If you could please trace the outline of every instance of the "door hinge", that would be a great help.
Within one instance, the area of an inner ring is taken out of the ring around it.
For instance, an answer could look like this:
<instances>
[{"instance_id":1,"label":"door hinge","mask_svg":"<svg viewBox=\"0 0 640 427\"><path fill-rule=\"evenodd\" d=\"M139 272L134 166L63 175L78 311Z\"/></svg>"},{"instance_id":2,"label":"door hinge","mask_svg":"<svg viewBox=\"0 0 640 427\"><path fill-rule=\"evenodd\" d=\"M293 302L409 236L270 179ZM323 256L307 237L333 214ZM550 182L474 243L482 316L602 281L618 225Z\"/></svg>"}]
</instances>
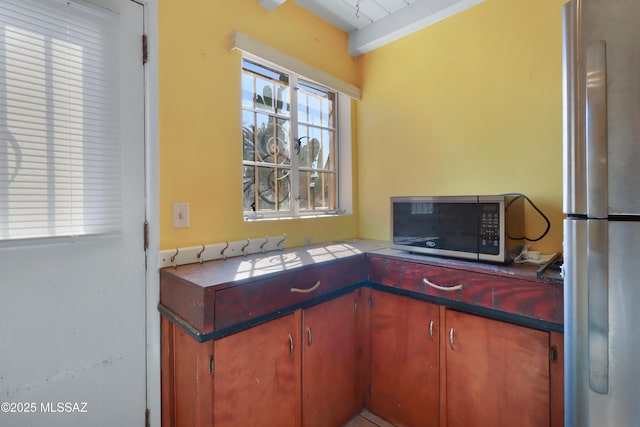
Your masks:
<instances>
[{"instance_id":1,"label":"door hinge","mask_svg":"<svg viewBox=\"0 0 640 427\"><path fill-rule=\"evenodd\" d=\"M143 65L146 64L148 57L148 42L146 34L142 34L142 61Z\"/></svg>"},{"instance_id":2,"label":"door hinge","mask_svg":"<svg viewBox=\"0 0 640 427\"><path fill-rule=\"evenodd\" d=\"M208 366L209 374L213 374L215 371L215 361L213 356L209 356L208 362Z\"/></svg>"},{"instance_id":3,"label":"door hinge","mask_svg":"<svg viewBox=\"0 0 640 427\"><path fill-rule=\"evenodd\" d=\"M145 220L143 226L143 247L145 251L148 249L149 245L149 224L147 220Z\"/></svg>"},{"instance_id":4,"label":"door hinge","mask_svg":"<svg viewBox=\"0 0 640 427\"><path fill-rule=\"evenodd\" d=\"M145 412L145 427L150 427L150 413L149 409L146 409Z\"/></svg>"}]
</instances>

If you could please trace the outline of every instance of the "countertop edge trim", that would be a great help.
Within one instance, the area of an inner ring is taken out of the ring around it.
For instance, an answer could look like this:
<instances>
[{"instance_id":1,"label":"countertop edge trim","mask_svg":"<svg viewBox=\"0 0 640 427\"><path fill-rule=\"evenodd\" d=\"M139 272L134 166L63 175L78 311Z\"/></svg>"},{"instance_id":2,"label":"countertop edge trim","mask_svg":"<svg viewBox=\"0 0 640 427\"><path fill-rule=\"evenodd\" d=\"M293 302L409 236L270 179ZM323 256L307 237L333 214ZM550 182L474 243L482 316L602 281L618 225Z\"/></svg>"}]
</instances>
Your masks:
<instances>
[{"instance_id":1,"label":"countertop edge trim","mask_svg":"<svg viewBox=\"0 0 640 427\"><path fill-rule=\"evenodd\" d=\"M231 326L220 330L208 333L202 333L190 325L185 320L160 303L157 308L162 314L197 341L201 343L222 338L272 320L285 316L299 309L304 309L347 294L362 287L366 287L392 294L409 297L415 299L440 305L450 309L457 310L526 327L552 332L564 333L564 325L534 318L459 302L383 285L367 281L362 281L301 303L290 306Z\"/></svg>"},{"instance_id":2,"label":"countertop edge trim","mask_svg":"<svg viewBox=\"0 0 640 427\"><path fill-rule=\"evenodd\" d=\"M158 304L158 310L173 323L199 342L205 342L222 338L258 325L287 315L299 309L305 309L344 295L361 288L366 285L366 282L358 282L335 291L322 295L301 303L286 307L264 315L262 315L216 331L208 333L202 333L191 326L189 323L162 304Z\"/></svg>"}]
</instances>

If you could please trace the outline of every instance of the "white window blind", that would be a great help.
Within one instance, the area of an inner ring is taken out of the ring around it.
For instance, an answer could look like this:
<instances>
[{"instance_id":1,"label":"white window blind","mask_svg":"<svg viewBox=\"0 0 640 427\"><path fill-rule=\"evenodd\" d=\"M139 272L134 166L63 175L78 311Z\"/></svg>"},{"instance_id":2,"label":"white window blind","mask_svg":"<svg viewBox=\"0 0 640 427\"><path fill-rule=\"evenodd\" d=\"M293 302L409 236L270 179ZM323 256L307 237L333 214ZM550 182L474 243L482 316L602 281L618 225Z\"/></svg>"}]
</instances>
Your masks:
<instances>
[{"instance_id":1,"label":"white window blind","mask_svg":"<svg viewBox=\"0 0 640 427\"><path fill-rule=\"evenodd\" d=\"M47 0L0 0L0 245L11 245L26 239L108 234L118 233L121 228L121 167L122 149L119 136L118 89L118 60L116 48L118 17L110 12L69 1Z\"/></svg>"}]
</instances>

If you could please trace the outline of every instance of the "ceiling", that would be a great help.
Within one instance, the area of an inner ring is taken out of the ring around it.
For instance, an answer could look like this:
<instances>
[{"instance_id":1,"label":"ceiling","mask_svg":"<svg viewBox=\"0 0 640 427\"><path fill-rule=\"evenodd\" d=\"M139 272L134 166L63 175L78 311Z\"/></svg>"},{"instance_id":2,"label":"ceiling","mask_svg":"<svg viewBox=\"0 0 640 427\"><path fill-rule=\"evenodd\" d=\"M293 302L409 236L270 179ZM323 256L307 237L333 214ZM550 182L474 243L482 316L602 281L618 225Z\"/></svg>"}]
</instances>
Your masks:
<instances>
[{"instance_id":1,"label":"ceiling","mask_svg":"<svg viewBox=\"0 0 640 427\"><path fill-rule=\"evenodd\" d=\"M412 33L479 3L485 0L289 0L298 4L340 28L349 34L349 51L351 55L357 56ZM272 10L288 0L258 0L261 5Z\"/></svg>"}]
</instances>

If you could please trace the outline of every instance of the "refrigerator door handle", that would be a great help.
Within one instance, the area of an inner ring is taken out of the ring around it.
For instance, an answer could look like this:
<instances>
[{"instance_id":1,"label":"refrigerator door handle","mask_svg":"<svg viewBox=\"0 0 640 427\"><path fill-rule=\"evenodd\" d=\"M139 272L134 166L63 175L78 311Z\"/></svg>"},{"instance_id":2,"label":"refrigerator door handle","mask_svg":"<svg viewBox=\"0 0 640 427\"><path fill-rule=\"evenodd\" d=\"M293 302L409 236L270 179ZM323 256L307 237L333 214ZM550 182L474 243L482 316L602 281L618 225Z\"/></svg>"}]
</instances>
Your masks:
<instances>
[{"instance_id":1,"label":"refrigerator door handle","mask_svg":"<svg viewBox=\"0 0 640 427\"><path fill-rule=\"evenodd\" d=\"M608 152L608 129L607 122L608 118L607 103L607 79L606 46L604 41L595 41L588 46L586 52L586 144L587 186L586 190L587 198L587 217L592 218L606 218L608 214L608 166L607 162Z\"/></svg>"},{"instance_id":2,"label":"refrigerator door handle","mask_svg":"<svg viewBox=\"0 0 640 427\"><path fill-rule=\"evenodd\" d=\"M576 0L571 0L563 5L563 30L562 37L563 71L562 81L563 87L563 212L568 213L586 214L586 166L583 121L586 116L584 101L584 76L579 72L582 59L581 19L581 4Z\"/></svg>"},{"instance_id":3,"label":"refrigerator door handle","mask_svg":"<svg viewBox=\"0 0 640 427\"><path fill-rule=\"evenodd\" d=\"M589 386L594 392L607 395L609 384L609 316L608 303L609 299L608 272L608 220L588 220L588 273L587 277L588 285L588 326Z\"/></svg>"}]
</instances>

